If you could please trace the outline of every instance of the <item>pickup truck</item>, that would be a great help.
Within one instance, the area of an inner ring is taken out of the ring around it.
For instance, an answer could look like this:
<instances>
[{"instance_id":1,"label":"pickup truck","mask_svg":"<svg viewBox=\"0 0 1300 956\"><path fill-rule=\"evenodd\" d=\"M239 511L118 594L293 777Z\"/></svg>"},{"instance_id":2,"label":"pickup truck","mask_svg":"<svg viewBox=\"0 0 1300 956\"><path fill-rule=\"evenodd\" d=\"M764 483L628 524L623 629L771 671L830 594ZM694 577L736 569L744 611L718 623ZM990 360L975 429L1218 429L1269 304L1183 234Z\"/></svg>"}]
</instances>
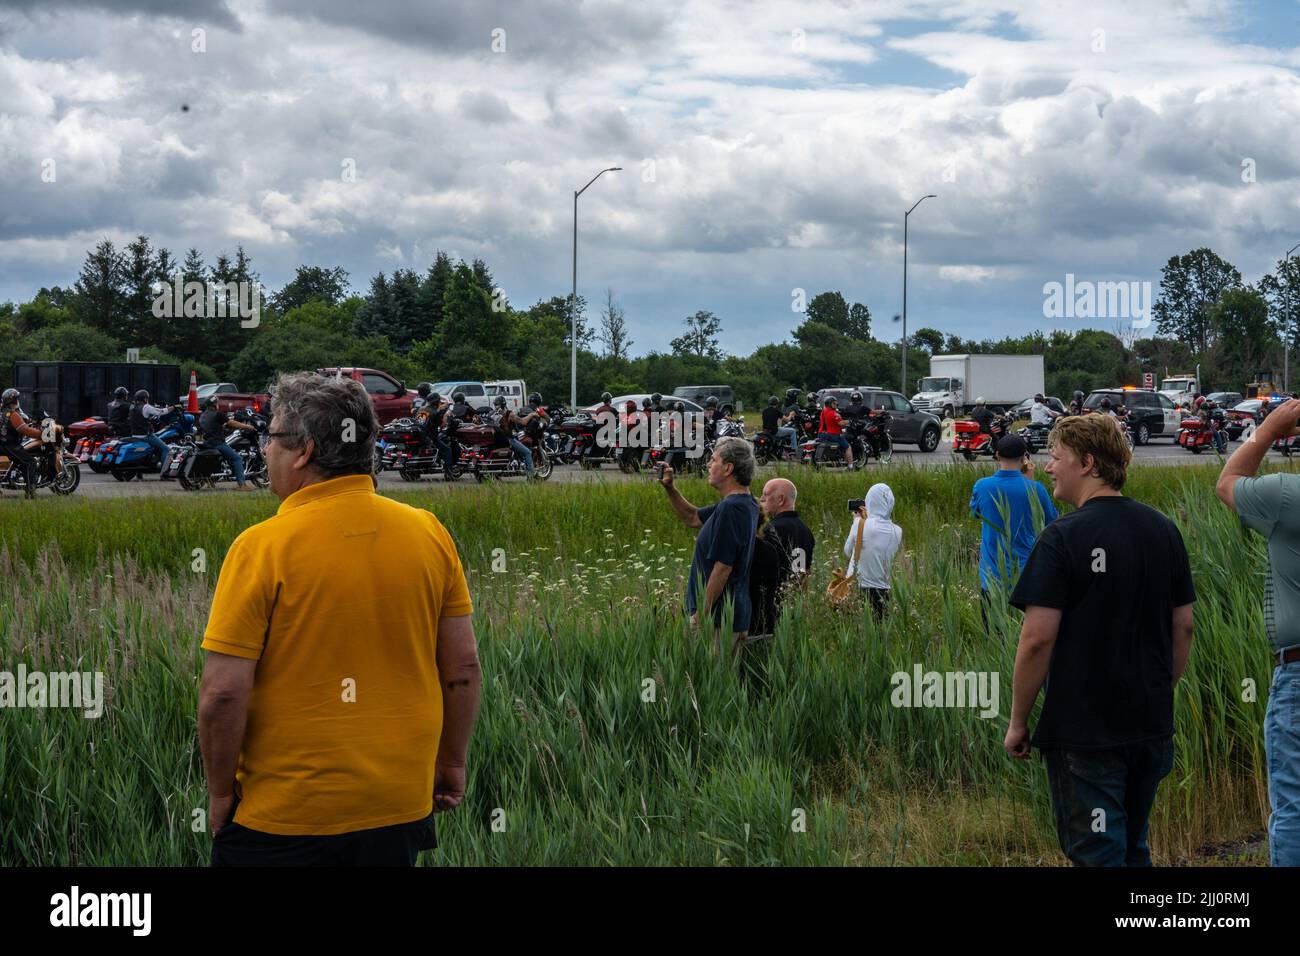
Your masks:
<instances>
[{"instance_id":1,"label":"pickup truck","mask_svg":"<svg viewBox=\"0 0 1300 956\"><path fill-rule=\"evenodd\" d=\"M416 393L406 388L404 383L379 370L360 368L322 368L315 371L322 376L343 376L359 381L372 398L380 426L385 425L396 419L409 416ZM218 402L218 410L232 412L242 408L251 407L259 413L266 414L271 406L272 395L268 392L258 393L245 393L219 390L215 392Z\"/></svg>"}]
</instances>

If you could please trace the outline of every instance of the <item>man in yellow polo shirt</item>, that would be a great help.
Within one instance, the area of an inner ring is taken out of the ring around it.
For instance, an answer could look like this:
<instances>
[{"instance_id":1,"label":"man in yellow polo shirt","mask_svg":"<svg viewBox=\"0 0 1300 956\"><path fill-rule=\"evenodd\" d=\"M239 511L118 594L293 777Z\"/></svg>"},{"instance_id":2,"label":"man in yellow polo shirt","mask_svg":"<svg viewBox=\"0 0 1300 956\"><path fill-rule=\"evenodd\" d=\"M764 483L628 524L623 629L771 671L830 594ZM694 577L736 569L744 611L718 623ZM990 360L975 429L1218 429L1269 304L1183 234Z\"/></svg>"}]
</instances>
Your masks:
<instances>
[{"instance_id":1,"label":"man in yellow polo shirt","mask_svg":"<svg viewBox=\"0 0 1300 956\"><path fill-rule=\"evenodd\" d=\"M467 584L455 545L435 515L376 495L371 473L377 423L370 398L358 382L303 373L281 377L264 449L271 489L282 500L276 515L238 535L223 562L202 646L209 652L201 681L198 726L209 791L214 865L412 865L421 849L434 848L433 813L453 809L464 796L466 755L478 705L480 678Z\"/></svg>"}]
</instances>

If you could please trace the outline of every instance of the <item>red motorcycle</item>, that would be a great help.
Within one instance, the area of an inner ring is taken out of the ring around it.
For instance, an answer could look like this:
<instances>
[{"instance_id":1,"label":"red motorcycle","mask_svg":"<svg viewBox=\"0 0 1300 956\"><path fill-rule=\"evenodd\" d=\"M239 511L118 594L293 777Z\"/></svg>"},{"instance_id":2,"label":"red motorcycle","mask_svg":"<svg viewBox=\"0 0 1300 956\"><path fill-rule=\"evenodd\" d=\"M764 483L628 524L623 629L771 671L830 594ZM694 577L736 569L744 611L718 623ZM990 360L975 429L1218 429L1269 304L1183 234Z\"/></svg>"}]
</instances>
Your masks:
<instances>
[{"instance_id":1,"label":"red motorcycle","mask_svg":"<svg viewBox=\"0 0 1300 956\"><path fill-rule=\"evenodd\" d=\"M1185 418L1181 421L1179 431L1175 442L1195 454L1200 454L1205 448L1215 448L1214 435L1221 426L1221 421L1212 419L1209 423L1198 416Z\"/></svg>"},{"instance_id":2,"label":"red motorcycle","mask_svg":"<svg viewBox=\"0 0 1300 956\"><path fill-rule=\"evenodd\" d=\"M954 454L960 454L968 461L973 461L977 456L986 455L991 458L995 457L996 444L1008 433L1008 419L1002 414L990 420L988 433L981 432L979 423L973 420L958 420L954 422L954 436L952 449Z\"/></svg>"},{"instance_id":3,"label":"red motorcycle","mask_svg":"<svg viewBox=\"0 0 1300 956\"><path fill-rule=\"evenodd\" d=\"M404 480L414 481L425 475L445 475L446 469L441 452L436 445L429 441L421 424L409 418L399 418L384 427L376 444L376 474L386 470L396 470ZM452 480L458 479L465 470L463 452L462 461L452 465Z\"/></svg>"},{"instance_id":4,"label":"red motorcycle","mask_svg":"<svg viewBox=\"0 0 1300 956\"><path fill-rule=\"evenodd\" d=\"M66 437L72 444L72 454L81 462L88 465L96 473L108 472L108 465L93 461L93 456L103 443L115 437L108 423L101 417L91 417L69 424L65 430Z\"/></svg>"},{"instance_id":5,"label":"red motorcycle","mask_svg":"<svg viewBox=\"0 0 1300 956\"><path fill-rule=\"evenodd\" d=\"M482 482L488 477L505 477L526 476L527 472L511 446L493 447L496 441L496 427L490 424L465 424L458 428L456 436L462 450L462 462L467 463L477 481ZM530 436L517 436L533 455L534 473L540 481L549 478L553 471L554 463L543 447L538 447Z\"/></svg>"}]
</instances>

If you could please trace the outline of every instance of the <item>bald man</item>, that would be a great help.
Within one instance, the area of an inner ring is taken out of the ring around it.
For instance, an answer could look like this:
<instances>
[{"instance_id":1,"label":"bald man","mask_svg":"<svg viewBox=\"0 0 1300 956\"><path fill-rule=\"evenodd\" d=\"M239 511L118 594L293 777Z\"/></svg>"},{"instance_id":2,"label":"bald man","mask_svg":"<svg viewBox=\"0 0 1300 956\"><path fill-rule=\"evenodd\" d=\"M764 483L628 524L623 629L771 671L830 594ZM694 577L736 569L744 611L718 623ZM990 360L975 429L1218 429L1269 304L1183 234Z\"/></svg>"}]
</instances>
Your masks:
<instances>
[{"instance_id":1,"label":"bald man","mask_svg":"<svg viewBox=\"0 0 1300 956\"><path fill-rule=\"evenodd\" d=\"M782 595L788 583L803 584L812 566L815 537L796 511L797 489L793 482L785 478L771 478L764 484L759 502L765 521L760 523L749 579L753 617L750 628L750 643L771 635L779 617Z\"/></svg>"}]
</instances>

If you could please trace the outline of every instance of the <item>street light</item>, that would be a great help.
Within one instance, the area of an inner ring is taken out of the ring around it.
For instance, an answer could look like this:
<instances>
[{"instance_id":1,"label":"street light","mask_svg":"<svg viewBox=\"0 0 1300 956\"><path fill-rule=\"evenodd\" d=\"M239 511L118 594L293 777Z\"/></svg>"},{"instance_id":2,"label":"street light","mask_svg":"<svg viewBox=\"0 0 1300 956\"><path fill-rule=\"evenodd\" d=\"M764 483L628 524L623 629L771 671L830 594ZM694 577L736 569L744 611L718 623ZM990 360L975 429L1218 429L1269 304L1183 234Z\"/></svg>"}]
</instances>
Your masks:
<instances>
[{"instance_id":1,"label":"street light","mask_svg":"<svg viewBox=\"0 0 1300 956\"><path fill-rule=\"evenodd\" d=\"M904 249L903 306L902 320L903 324L902 355L902 386L900 390L905 397L909 395L909 391L907 387L907 252L908 218L911 214L925 199L938 197L933 194L928 194L917 201L905 215Z\"/></svg>"},{"instance_id":2,"label":"street light","mask_svg":"<svg viewBox=\"0 0 1300 956\"><path fill-rule=\"evenodd\" d=\"M1288 301L1287 318L1283 325L1284 331L1283 339L1284 351L1284 369L1283 392L1289 394L1289 346L1292 334L1291 325L1293 318L1291 314L1294 309L1294 294L1291 277L1289 272L1287 276L1288 288L1287 297ZM1288 266L1293 252L1300 247L1299 242L1288 251L1284 260Z\"/></svg>"},{"instance_id":3,"label":"street light","mask_svg":"<svg viewBox=\"0 0 1300 956\"><path fill-rule=\"evenodd\" d=\"M574 192L572 283L570 304L571 326L571 409L576 411L577 339L576 316L576 282L577 260L577 219L578 197L604 173L614 171L621 171L622 167L612 167L601 170L581 189Z\"/></svg>"}]
</instances>

